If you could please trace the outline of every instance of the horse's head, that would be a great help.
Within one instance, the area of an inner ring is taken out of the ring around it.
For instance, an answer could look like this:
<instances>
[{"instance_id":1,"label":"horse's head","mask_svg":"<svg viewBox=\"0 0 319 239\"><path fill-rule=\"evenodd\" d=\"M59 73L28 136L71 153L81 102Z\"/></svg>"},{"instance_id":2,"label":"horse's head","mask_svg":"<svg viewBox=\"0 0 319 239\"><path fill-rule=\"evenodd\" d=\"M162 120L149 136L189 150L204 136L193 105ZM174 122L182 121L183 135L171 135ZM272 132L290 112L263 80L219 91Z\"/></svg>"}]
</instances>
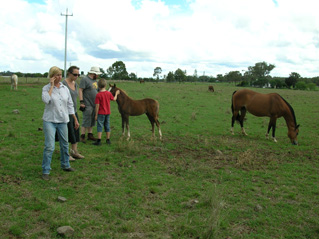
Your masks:
<instances>
[{"instance_id":1,"label":"horse's head","mask_svg":"<svg viewBox=\"0 0 319 239\"><path fill-rule=\"evenodd\" d=\"M299 133L299 125L295 126L297 127L291 128L290 128L288 132L288 136L290 139L292 144L294 145L298 145L298 142L297 137Z\"/></svg>"},{"instance_id":2,"label":"horse's head","mask_svg":"<svg viewBox=\"0 0 319 239\"><path fill-rule=\"evenodd\" d=\"M116 91L120 89L116 87L116 84L113 85L109 84L110 87L108 91L111 92L112 95L115 96Z\"/></svg>"}]
</instances>

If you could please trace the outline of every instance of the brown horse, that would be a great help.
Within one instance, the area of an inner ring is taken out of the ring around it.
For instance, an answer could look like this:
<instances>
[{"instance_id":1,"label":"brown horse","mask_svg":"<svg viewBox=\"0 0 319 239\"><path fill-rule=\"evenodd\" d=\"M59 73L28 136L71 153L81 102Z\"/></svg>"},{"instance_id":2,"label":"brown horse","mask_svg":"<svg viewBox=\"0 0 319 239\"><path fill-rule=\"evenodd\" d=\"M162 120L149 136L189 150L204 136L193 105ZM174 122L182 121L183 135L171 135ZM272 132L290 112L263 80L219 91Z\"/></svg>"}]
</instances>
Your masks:
<instances>
[{"instance_id":1,"label":"brown horse","mask_svg":"<svg viewBox=\"0 0 319 239\"><path fill-rule=\"evenodd\" d=\"M283 99L280 95L276 93L264 94L245 89L233 92L232 99L232 115L231 131L234 135L233 129L235 120L238 120L242 128L242 134L247 135L244 129L243 124L244 118L247 111L252 114L258 117L268 116L270 119L266 136L268 138L270 129L272 128L272 136L274 141L277 142L275 136L276 122L277 118L284 117L288 130L288 136L293 144L298 145L297 137L299 130L299 126L296 122L296 118L293 109L287 101ZM240 110L241 114L238 114Z\"/></svg>"},{"instance_id":2,"label":"brown horse","mask_svg":"<svg viewBox=\"0 0 319 239\"><path fill-rule=\"evenodd\" d=\"M214 87L211 85L209 85L208 88L209 91L214 92Z\"/></svg>"},{"instance_id":3,"label":"brown horse","mask_svg":"<svg viewBox=\"0 0 319 239\"><path fill-rule=\"evenodd\" d=\"M145 83L145 81L144 80L140 80L140 84Z\"/></svg>"},{"instance_id":4,"label":"brown horse","mask_svg":"<svg viewBox=\"0 0 319 239\"><path fill-rule=\"evenodd\" d=\"M128 140L130 137L129 120L129 116L137 116L141 115L145 113L147 116L152 126L152 136L155 137L154 126L155 123L157 127L159 134L160 139L162 139L162 135L160 127L160 124L158 120L159 109L159 105L158 101L148 98L140 100L134 100L127 95L124 91L116 87L116 84L112 85L110 83L110 88L109 90L114 96L116 91L119 89L120 93L117 98L118 109L121 115L122 121L122 131L123 137L125 132L125 125L128 133Z\"/></svg>"}]
</instances>

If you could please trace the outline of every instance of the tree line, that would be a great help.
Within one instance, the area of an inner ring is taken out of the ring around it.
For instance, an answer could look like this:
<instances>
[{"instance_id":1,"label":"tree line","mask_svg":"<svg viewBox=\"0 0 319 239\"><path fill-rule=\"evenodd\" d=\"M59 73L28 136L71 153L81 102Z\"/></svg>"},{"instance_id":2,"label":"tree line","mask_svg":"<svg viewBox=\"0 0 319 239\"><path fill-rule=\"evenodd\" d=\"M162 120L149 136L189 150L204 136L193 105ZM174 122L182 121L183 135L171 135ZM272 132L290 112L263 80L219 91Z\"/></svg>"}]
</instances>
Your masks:
<instances>
[{"instance_id":1,"label":"tree line","mask_svg":"<svg viewBox=\"0 0 319 239\"><path fill-rule=\"evenodd\" d=\"M104 69L100 68L102 73L101 77L110 80L123 80L157 82L162 81L170 83L171 82L177 82L181 83L186 82L224 82L233 83L238 86L268 87L275 88L289 88L305 90L315 90L317 85L319 87L319 76L311 78L305 78L296 72L292 72L288 77L274 77L270 76L271 71L275 68L275 65L264 62L258 62L253 66L249 66L246 71L231 71L223 75L219 73L216 77L203 74L199 76L196 69L192 75L188 75L186 71L179 68L175 71L171 71L166 75L162 75L162 71L161 67L157 67L154 69L152 77L138 77L136 73L128 73L124 61L116 61L104 71ZM43 74L39 73L28 73L14 72L20 77L48 77L48 72ZM0 72L0 76L9 76L13 74L13 72L5 71L7 72ZM84 75L83 70L80 75Z\"/></svg>"}]
</instances>

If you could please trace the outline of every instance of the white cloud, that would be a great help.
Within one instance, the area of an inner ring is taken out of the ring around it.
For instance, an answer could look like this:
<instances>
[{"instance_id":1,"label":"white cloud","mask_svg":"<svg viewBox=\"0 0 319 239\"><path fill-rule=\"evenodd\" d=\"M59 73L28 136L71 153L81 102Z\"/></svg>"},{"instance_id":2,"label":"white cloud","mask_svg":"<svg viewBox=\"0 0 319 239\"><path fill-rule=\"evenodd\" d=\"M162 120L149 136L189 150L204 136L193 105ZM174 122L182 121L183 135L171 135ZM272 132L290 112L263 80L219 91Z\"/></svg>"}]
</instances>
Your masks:
<instances>
[{"instance_id":1,"label":"white cloud","mask_svg":"<svg viewBox=\"0 0 319 239\"><path fill-rule=\"evenodd\" d=\"M244 70L258 62L263 61L277 65L271 75L287 76L292 72L297 72L303 76L319 76L318 60L319 34L319 17L316 11L319 5L314 1L279 0L275 1L269 0L227 0L223 1L211 0L187 0L181 5L172 4L167 0L143 0L139 1L123 0L112 1L98 0L61 0L57 1L47 0L42 4L29 3L25 0L10 0L0 9L0 27L4 33L0 39L0 50L2 54L0 61L0 71L6 70L26 72L46 72L53 65L64 66L64 36L65 18L60 15L68 8L73 15L68 18L68 62L77 65L86 73L94 64L106 69L119 59L126 64L128 72L135 72L138 76L151 77L156 66L163 68L162 75L179 68L187 71L188 74L193 74L195 69L201 74L211 75L224 74L233 70Z\"/></svg>"}]
</instances>

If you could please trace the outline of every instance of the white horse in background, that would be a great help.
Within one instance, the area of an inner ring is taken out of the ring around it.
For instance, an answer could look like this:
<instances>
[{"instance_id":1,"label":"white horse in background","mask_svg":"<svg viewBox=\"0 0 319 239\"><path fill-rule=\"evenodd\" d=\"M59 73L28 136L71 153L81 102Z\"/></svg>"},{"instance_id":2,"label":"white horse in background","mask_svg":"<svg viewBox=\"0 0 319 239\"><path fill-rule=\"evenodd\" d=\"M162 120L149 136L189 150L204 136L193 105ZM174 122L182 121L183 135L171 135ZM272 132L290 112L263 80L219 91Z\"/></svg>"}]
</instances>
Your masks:
<instances>
[{"instance_id":1,"label":"white horse in background","mask_svg":"<svg viewBox=\"0 0 319 239\"><path fill-rule=\"evenodd\" d=\"M18 76L15 74L14 73L11 77L11 91L12 89L17 90L18 80Z\"/></svg>"}]
</instances>

